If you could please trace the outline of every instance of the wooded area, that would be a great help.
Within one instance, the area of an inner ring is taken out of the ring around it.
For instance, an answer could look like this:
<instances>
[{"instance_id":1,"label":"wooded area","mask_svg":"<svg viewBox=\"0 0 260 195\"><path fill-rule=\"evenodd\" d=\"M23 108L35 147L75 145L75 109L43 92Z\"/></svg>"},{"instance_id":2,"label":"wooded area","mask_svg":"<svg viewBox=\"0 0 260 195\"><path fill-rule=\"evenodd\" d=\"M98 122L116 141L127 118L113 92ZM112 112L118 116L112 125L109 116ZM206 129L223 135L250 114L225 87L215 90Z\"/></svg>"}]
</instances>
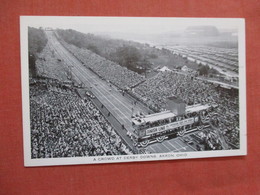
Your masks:
<instances>
[{"instance_id":1,"label":"wooded area","mask_svg":"<svg viewBox=\"0 0 260 195\"><path fill-rule=\"evenodd\" d=\"M153 47L148 44L143 44L132 41L128 41L120 39L111 39L107 37L90 34L91 33L86 34L73 30L64 30L58 29L57 31L59 35L63 40L80 48L87 49L107 59L115 62L129 69L139 73L143 73L147 70L152 68L156 68L166 66L170 68L174 68L181 67L185 65L190 68L197 69L198 65L195 63L182 58L182 57L172 54L169 50L165 49L160 50L160 49Z\"/></svg>"},{"instance_id":2,"label":"wooded area","mask_svg":"<svg viewBox=\"0 0 260 195\"><path fill-rule=\"evenodd\" d=\"M37 76L36 65L35 67L35 62L37 58L37 54L41 52L47 43L47 39L45 34L42 28L37 29L37 28L28 27L28 47L29 69L29 75L33 77Z\"/></svg>"}]
</instances>

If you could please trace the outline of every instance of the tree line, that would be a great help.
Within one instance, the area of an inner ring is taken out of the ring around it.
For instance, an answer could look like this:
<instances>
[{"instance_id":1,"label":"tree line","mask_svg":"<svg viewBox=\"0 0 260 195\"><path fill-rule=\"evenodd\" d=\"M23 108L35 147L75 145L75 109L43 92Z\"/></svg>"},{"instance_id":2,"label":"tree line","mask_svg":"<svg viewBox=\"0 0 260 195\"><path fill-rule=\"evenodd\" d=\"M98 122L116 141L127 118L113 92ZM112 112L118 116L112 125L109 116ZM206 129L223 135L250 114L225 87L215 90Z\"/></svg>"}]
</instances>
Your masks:
<instances>
[{"instance_id":1,"label":"tree line","mask_svg":"<svg viewBox=\"0 0 260 195\"><path fill-rule=\"evenodd\" d=\"M58 29L57 31L60 37L65 41L70 44L72 44L80 48L87 49L107 59L117 63L131 70L139 73L143 73L148 67L149 69L151 65L147 59L147 53L146 55L141 47L141 44L117 39L112 39L104 38L101 36L97 36L90 33L85 34L74 30L68 29L70 30L64 30Z\"/></svg>"},{"instance_id":2,"label":"tree line","mask_svg":"<svg viewBox=\"0 0 260 195\"><path fill-rule=\"evenodd\" d=\"M31 77L35 77L37 76L37 72L35 62L36 61L38 57L38 53L40 53L43 49L47 43L47 38L42 28L38 28L28 27L28 50L29 68L29 74Z\"/></svg>"}]
</instances>

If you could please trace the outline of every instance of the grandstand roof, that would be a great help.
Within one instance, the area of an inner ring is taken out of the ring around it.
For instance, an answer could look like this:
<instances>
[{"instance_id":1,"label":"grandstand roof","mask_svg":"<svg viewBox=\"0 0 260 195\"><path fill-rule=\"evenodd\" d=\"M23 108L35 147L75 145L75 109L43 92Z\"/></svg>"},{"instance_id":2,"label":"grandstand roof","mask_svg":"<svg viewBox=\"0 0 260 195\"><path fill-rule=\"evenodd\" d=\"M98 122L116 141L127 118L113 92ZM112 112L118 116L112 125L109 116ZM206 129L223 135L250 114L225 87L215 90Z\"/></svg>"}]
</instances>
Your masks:
<instances>
[{"instance_id":1,"label":"grandstand roof","mask_svg":"<svg viewBox=\"0 0 260 195\"><path fill-rule=\"evenodd\" d=\"M172 117L176 116L175 114L169 111L165 112L163 112L151 115L147 115L144 119L143 117L144 122L153 122L155 121L167 119Z\"/></svg>"},{"instance_id":2,"label":"grandstand roof","mask_svg":"<svg viewBox=\"0 0 260 195\"><path fill-rule=\"evenodd\" d=\"M133 119L132 123L133 122L137 125L146 123L151 122L153 122L166 119L176 116L175 114L170 111L165 111L163 112L157 113L149 115L144 116L146 117L141 118L137 118Z\"/></svg>"}]
</instances>

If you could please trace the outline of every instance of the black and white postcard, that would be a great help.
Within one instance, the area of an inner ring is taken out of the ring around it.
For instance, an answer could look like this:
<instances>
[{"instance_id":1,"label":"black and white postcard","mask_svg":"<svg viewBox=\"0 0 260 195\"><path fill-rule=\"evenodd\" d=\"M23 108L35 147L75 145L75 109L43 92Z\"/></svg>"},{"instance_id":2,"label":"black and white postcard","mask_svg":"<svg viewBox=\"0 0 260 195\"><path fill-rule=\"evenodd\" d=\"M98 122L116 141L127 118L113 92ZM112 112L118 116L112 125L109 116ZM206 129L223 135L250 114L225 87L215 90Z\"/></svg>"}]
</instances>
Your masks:
<instances>
[{"instance_id":1,"label":"black and white postcard","mask_svg":"<svg viewBox=\"0 0 260 195\"><path fill-rule=\"evenodd\" d=\"M240 18L173 18L145 17L72 17L50 16L20 16L21 45L21 61L24 149L24 166L37 166L83 164L126 162L232 156L246 155L246 76L245 53L245 20Z\"/></svg>"}]
</instances>

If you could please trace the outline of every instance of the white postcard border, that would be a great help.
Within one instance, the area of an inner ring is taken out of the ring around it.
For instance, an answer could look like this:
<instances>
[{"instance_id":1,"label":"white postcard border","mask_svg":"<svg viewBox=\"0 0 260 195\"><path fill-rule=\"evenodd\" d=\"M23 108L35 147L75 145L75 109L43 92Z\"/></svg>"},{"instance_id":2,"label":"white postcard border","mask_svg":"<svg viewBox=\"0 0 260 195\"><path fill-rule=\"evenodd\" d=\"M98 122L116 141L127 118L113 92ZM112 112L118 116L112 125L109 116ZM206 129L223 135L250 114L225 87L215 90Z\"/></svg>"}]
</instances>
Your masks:
<instances>
[{"instance_id":1,"label":"white postcard border","mask_svg":"<svg viewBox=\"0 0 260 195\"><path fill-rule=\"evenodd\" d=\"M173 153L167 153L127 155L109 156L79 157L52 158L46 159L32 159L31 156L30 122L29 101L29 80L28 57L28 25L49 21L54 22L58 20L66 21L68 19L72 20L88 18L103 18L107 19L120 18L120 17L80 17L48 16L20 16L20 36L21 58L21 67L22 101L23 125L23 136L24 158L24 166L28 167L33 166L69 165L82 164L116 163L123 162L151 161L164 160L185 159L202 158L215 157L236 156L247 155L247 143L246 120L246 78L245 37L245 20L242 18L160 18L163 19L190 20L216 20L226 22L234 22L238 24L239 46L238 54L239 58L239 98L240 120L240 149L236 150L214 151L204 151ZM140 16L139 20L146 19L141 17ZM128 17L121 17L124 18L130 18Z\"/></svg>"}]
</instances>

